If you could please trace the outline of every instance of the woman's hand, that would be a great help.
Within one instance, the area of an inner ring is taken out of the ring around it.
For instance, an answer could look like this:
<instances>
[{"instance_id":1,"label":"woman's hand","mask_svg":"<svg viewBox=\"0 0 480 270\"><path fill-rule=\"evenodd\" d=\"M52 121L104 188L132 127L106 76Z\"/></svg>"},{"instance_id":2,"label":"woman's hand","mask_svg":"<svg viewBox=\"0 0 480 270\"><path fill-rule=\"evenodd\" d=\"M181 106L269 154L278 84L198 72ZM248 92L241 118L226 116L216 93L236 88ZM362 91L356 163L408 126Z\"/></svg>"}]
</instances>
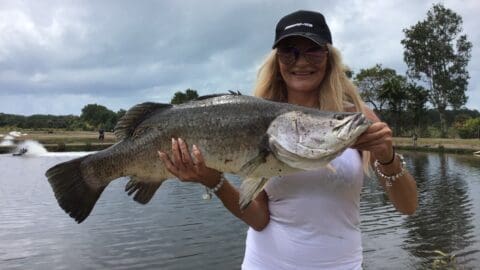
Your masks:
<instances>
[{"instance_id":1,"label":"woman's hand","mask_svg":"<svg viewBox=\"0 0 480 270\"><path fill-rule=\"evenodd\" d=\"M365 114L367 118L375 122L361 135L360 135L355 143L352 147L363 151L370 151L375 159L382 163L386 163L390 161L394 154L393 146L392 131L388 125L384 122L380 122L379 118L375 115L373 111L367 109Z\"/></svg>"},{"instance_id":2,"label":"woman's hand","mask_svg":"<svg viewBox=\"0 0 480 270\"><path fill-rule=\"evenodd\" d=\"M380 163L385 163L389 162L394 154L393 151L392 132L386 123L382 122L375 122L361 135L360 135L355 143L352 147L364 151L370 151L375 158L378 159Z\"/></svg>"},{"instance_id":3,"label":"woman's hand","mask_svg":"<svg viewBox=\"0 0 480 270\"><path fill-rule=\"evenodd\" d=\"M197 182L211 188L215 186L220 180L221 172L210 168L206 167L202 154L196 145L192 145L192 151L190 152L186 143L180 138L176 139L172 138L172 158L162 151L158 151L159 156L168 171L182 181L187 182Z\"/></svg>"}]
</instances>

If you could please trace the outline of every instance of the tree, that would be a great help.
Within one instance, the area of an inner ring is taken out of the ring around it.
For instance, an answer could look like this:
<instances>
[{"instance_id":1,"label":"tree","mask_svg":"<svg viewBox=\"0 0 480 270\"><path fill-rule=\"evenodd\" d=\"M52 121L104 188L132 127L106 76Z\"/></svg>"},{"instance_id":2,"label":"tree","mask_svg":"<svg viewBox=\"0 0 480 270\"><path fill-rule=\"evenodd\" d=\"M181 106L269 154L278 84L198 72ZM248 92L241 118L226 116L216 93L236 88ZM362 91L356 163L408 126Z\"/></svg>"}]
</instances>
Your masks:
<instances>
[{"instance_id":1,"label":"tree","mask_svg":"<svg viewBox=\"0 0 480 270\"><path fill-rule=\"evenodd\" d=\"M112 130L114 127L118 119L116 113L108 109L104 106L95 104L88 104L82 108L81 119L86 122L94 128L98 128L102 127L106 130Z\"/></svg>"},{"instance_id":2,"label":"tree","mask_svg":"<svg viewBox=\"0 0 480 270\"><path fill-rule=\"evenodd\" d=\"M404 112L408 98L406 91L405 91L407 83L405 77L400 75L396 75L395 72L387 78L386 78L378 94L378 98L385 101L391 115L391 119L393 120L394 131L394 135L397 136L400 131L400 127L403 126L401 122L403 112Z\"/></svg>"},{"instance_id":3,"label":"tree","mask_svg":"<svg viewBox=\"0 0 480 270\"><path fill-rule=\"evenodd\" d=\"M391 77L396 76L395 70L387 68L383 68L380 64L376 64L374 67L366 69L361 69L359 73L355 77L354 83L356 84L364 101L372 105L375 111L382 111L384 106L387 101L381 97L381 93L383 88L385 84Z\"/></svg>"},{"instance_id":4,"label":"tree","mask_svg":"<svg viewBox=\"0 0 480 270\"><path fill-rule=\"evenodd\" d=\"M472 43L468 41L466 35L459 35L462 31L462 18L456 13L440 4L434 4L431 10L427 11L427 18L408 29L404 29L405 37L401 42L404 47L404 60L408 67L407 73L410 78L422 81L427 84L428 97L429 102L436 108L440 116L441 137L445 137L447 131L445 113L448 106L457 109L466 103L467 99L465 92L467 88L469 76L468 72L466 68L471 56Z\"/></svg>"},{"instance_id":5,"label":"tree","mask_svg":"<svg viewBox=\"0 0 480 270\"><path fill-rule=\"evenodd\" d=\"M117 119L119 119L125 115L126 114L126 110L122 109L121 108L118 112L117 110L116 116L117 114Z\"/></svg>"},{"instance_id":6,"label":"tree","mask_svg":"<svg viewBox=\"0 0 480 270\"><path fill-rule=\"evenodd\" d=\"M184 103L188 101L193 100L199 97L197 92L196 90L188 89L185 92L185 93L179 91L174 94L174 96L171 101L171 104L179 104Z\"/></svg>"},{"instance_id":7,"label":"tree","mask_svg":"<svg viewBox=\"0 0 480 270\"><path fill-rule=\"evenodd\" d=\"M425 125L423 125L423 129L421 124L425 117L427 109L426 104L428 100L428 94L427 90L423 87L414 83L415 82L410 82L405 89L407 96L407 110L411 118L409 122L412 128L420 130L424 129Z\"/></svg>"}]
</instances>

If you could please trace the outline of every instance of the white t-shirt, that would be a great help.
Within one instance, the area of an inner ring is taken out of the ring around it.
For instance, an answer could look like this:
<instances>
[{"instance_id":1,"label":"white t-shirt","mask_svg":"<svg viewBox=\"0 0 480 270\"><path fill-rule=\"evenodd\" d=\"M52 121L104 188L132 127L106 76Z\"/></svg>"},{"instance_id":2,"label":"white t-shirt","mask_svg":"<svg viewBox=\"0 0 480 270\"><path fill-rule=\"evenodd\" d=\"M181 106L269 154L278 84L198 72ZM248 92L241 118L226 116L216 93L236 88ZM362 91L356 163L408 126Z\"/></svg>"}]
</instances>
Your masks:
<instances>
[{"instance_id":1,"label":"white t-shirt","mask_svg":"<svg viewBox=\"0 0 480 270\"><path fill-rule=\"evenodd\" d=\"M306 171L286 176L273 178L267 183L265 190L269 199L270 221L263 231L258 232L249 227L247 235L245 256L241 268L245 270L319 269L339 270L350 269L361 269L362 259L362 251L359 210L361 189L363 184L363 171L361 157L357 150L348 149L330 163L334 170L325 167L315 171Z\"/></svg>"}]
</instances>

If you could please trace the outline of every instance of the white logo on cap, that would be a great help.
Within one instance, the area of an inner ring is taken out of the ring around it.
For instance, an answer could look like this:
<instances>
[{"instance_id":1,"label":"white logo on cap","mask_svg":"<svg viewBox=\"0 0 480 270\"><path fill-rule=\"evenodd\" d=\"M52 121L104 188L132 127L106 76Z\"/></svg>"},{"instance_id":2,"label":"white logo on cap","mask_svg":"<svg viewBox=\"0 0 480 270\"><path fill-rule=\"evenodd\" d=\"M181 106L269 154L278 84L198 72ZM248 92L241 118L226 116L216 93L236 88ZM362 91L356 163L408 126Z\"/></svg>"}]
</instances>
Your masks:
<instances>
[{"instance_id":1,"label":"white logo on cap","mask_svg":"<svg viewBox=\"0 0 480 270\"><path fill-rule=\"evenodd\" d=\"M290 28L295 27L302 26L313 27L313 24L309 23L294 23L296 24L289 25L284 28L284 30L286 30Z\"/></svg>"}]
</instances>

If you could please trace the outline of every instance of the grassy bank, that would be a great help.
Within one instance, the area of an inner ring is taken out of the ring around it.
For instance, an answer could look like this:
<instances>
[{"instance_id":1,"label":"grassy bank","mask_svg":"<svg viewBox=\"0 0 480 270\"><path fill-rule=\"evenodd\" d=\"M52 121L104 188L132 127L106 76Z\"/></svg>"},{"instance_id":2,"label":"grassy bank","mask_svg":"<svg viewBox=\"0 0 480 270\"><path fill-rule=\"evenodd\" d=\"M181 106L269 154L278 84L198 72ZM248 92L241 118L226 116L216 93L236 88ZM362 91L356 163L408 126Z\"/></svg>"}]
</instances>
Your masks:
<instances>
[{"instance_id":1,"label":"grassy bank","mask_svg":"<svg viewBox=\"0 0 480 270\"><path fill-rule=\"evenodd\" d=\"M101 143L98 139L98 132L78 131L49 131L51 132L43 131L25 131L26 136L22 136L17 138L19 140L34 140L39 142L43 144L56 144L60 143L69 144L84 144L88 143L92 144ZM105 138L103 143L112 143L116 142L116 138L112 132L105 132Z\"/></svg>"},{"instance_id":2,"label":"grassy bank","mask_svg":"<svg viewBox=\"0 0 480 270\"><path fill-rule=\"evenodd\" d=\"M22 133L26 133L27 135L15 138L15 142L18 143L25 140L34 140L39 142L45 146L49 151L92 151L104 149L117 141L114 134L110 132L105 132L105 138L103 142L98 141L98 132L78 131L61 131L22 131ZM429 138L419 138L415 147L411 138L404 138L398 137L394 139L394 143L398 149L421 151L450 152L452 153L471 154L476 151L480 151L480 139L451 139ZM3 147L0 152L6 153L5 149L12 149ZM0 133L6 135L8 131Z\"/></svg>"},{"instance_id":3,"label":"grassy bank","mask_svg":"<svg viewBox=\"0 0 480 270\"><path fill-rule=\"evenodd\" d=\"M472 154L473 152L480 151L480 139L454 139L432 138L418 138L417 142L415 147L411 138L404 138L396 137L394 139L394 143L398 149L418 151L441 152L451 153L466 154Z\"/></svg>"},{"instance_id":4,"label":"grassy bank","mask_svg":"<svg viewBox=\"0 0 480 270\"><path fill-rule=\"evenodd\" d=\"M58 131L22 131L22 133L26 133L27 135L16 137L14 141L17 144L27 140L32 140L37 141L43 145L48 151L53 152L86 151L97 151L108 147L115 143L116 139L113 133L109 132L105 132L105 137L103 141L98 141L98 132L78 131L65 131L62 130ZM7 153L13 150L12 147L0 147L0 153ZM9 132L1 133L5 135Z\"/></svg>"}]
</instances>

